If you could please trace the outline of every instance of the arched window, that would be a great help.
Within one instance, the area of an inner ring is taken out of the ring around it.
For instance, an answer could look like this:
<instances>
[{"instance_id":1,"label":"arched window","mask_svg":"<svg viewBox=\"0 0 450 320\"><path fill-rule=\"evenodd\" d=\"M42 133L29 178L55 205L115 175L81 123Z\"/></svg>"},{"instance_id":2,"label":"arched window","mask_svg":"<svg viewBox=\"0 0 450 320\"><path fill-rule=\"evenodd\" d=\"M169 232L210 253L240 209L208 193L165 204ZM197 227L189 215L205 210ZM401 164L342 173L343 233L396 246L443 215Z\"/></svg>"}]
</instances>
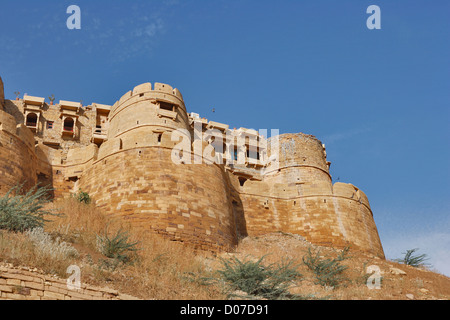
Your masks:
<instances>
[{"instance_id":1,"label":"arched window","mask_svg":"<svg viewBox=\"0 0 450 320\"><path fill-rule=\"evenodd\" d=\"M37 127L37 123L38 119L37 115L34 113L29 113L26 118L26 126L29 127Z\"/></svg>"},{"instance_id":2,"label":"arched window","mask_svg":"<svg viewBox=\"0 0 450 320\"><path fill-rule=\"evenodd\" d=\"M68 117L64 119L64 131L69 132L73 132L74 130L74 120L72 118Z\"/></svg>"}]
</instances>

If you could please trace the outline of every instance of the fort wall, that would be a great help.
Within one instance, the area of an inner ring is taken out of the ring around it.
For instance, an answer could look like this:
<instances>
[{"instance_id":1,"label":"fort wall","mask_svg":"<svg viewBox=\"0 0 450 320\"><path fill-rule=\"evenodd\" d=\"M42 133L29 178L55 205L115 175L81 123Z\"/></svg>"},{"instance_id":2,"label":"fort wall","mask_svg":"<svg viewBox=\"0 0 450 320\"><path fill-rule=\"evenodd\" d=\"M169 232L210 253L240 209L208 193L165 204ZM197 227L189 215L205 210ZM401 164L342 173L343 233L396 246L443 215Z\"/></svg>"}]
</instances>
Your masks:
<instances>
[{"instance_id":1,"label":"fort wall","mask_svg":"<svg viewBox=\"0 0 450 320\"><path fill-rule=\"evenodd\" d=\"M80 190L88 192L99 208L108 215L126 220L135 227L163 235L177 241L182 241L206 250L230 250L242 237L279 231L300 234L313 243L341 247L349 245L356 249L366 251L384 257L383 251L367 196L354 185L341 183L332 184L325 146L313 136L305 134L284 134L265 140L257 131L243 128L230 130L228 125L208 120L192 113L188 115L181 93L167 84L155 83L144 83L127 92L112 106L94 104L84 107L75 102L63 101L55 105L45 103L44 98L26 96L16 101L4 100L4 111L0 111L0 192L4 192L19 182L27 181L29 188L37 182L53 186L55 198L65 197ZM224 150L214 152L215 142L209 129L215 129L218 135L246 142L227 151L233 159L243 157L244 161L238 164L225 157ZM175 154L172 149L180 142L171 140L175 129L182 133L181 138L197 138L203 133L203 140L192 141L187 147L191 152L187 162L183 154ZM265 141L255 154L249 154L255 141ZM214 159L226 159L222 165ZM175 164L173 156L183 163ZM205 158L205 149L211 154Z\"/></svg>"},{"instance_id":2,"label":"fort wall","mask_svg":"<svg viewBox=\"0 0 450 320\"><path fill-rule=\"evenodd\" d=\"M223 169L219 165L197 164L175 165L170 160L171 149L160 147L142 147L115 152L97 161L86 170L79 182L80 188L88 193L95 199L97 206L109 215L122 218L136 227L168 236L172 239L190 243L199 248L210 250L227 250L237 244L235 221Z\"/></svg>"},{"instance_id":3,"label":"fort wall","mask_svg":"<svg viewBox=\"0 0 450 320\"><path fill-rule=\"evenodd\" d=\"M25 127L21 124L17 125L13 117L5 112L0 110L0 194L4 194L11 188L19 184L24 184L24 188L28 189L35 185L37 181L36 172L36 156L34 150L34 138L32 133Z\"/></svg>"},{"instance_id":4,"label":"fort wall","mask_svg":"<svg viewBox=\"0 0 450 320\"><path fill-rule=\"evenodd\" d=\"M370 207L366 197L360 190L349 184L336 183L333 187L333 193L329 193L327 188L314 187L301 195L296 195L296 189L286 185L278 185L278 191L281 187L285 192L283 196L276 192L272 193L269 186L263 182L255 182L247 181L240 193L244 208L247 231L249 235L261 235L274 230L303 235L308 241L317 244L338 247L350 246L354 249L370 252L381 257L385 257Z\"/></svg>"},{"instance_id":5,"label":"fort wall","mask_svg":"<svg viewBox=\"0 0 450 320\"><path fill-rule=\"evenodd\" d=\"M111 109L108 140L100 146L96 160L85 169L77 185L92 196L100 208L109 215L123 218L136 227L165 235L175 240L188 242L199 248L211 250L226 250L237 244L236 227L224 167L214 164L176 165L171 160L173 146L178 142L171 140L171 132L176 129L184 129L189 132L188 117L179 92L168 85L158 84L151 91L151 84L144 84L127 93ZM172 106L173 111L162 109L170 112L161 114L161 102ZM74 163L79 163L81 159L75 159Z\"/></svg>"}]
</instances>

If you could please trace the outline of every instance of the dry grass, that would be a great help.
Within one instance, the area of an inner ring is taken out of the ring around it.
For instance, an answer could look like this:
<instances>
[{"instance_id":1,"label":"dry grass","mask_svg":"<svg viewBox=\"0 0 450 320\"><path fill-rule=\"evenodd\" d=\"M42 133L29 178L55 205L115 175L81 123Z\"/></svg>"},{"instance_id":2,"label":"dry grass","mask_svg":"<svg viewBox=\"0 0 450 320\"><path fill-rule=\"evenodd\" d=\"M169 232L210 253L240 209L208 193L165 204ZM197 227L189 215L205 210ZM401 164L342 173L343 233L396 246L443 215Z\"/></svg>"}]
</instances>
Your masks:
<instances>
[{"instance_id":1,"label":"dry grass","mask_svg":"<svg viewBox=\"0 0 450 320\"><path fill-rule=\"evenodd\" d=\"M145 299L172 300L222 299L226 297L216 285L205 286L199 279L213 276L215 271L221 267L220 258L228 258L234 256L240 259L258 259L264 256L265 263L277 263L286 259L296 261L299 266L298 270L303 276L292 292L309 298L320 299L407 299L406 294L413 294L415 299L448 299L450 295L450 279L442 275L384 260L371 255L350 251L350 258L341 262L348 267L344 274L347 279L338 288L326 288L315 283L314 274L301 262L309 247L318 248L296 235L275 233L260 237L248 237L242 240L234 252L221 254L217 257L210 253L198 252L178 242L173 242L148 232L133 230L123 222L105 216L92 204L88 205L79 203L72 198L52 203L51 207L65 214L59 217L50 217L51 222L47 223L45 229L54 239L59 238L75 247L80 255L76 257L61 259L42 255L26 234L0 231L0 261L26 266L39 268L45 272L65 278L67 267L72 264L80 266L82 273L82 281L95 285L112 287L122 292ZM104 262L107 258L100 253L97 247L97 235L104 233L107 227L110 233L122 229L129 232L131 242L139 240L137 258L132 264L122 265L114 270L105 267ZM366 268L370 265L378 265L382 273L382 284L380 290L370 290L366 284L367 277ZM336 257L338 250L320 247L322 256ZM395 275L390 272L391 266L405 271L407 275Z\"/></svg>"},{"instance_id":2,"label":"dry grass","mask_svg":"<svg viewBox=\"0 0 450 320\"><path fill-rule=\"evenodd\" d=\"M249 237L243 240L235 252L231 254L241 259L249 256L257 258L265 255L268 262L275 262L284 259L292 259L299 262L299 271L304 277L294 292L308 297L343 300L365 300L369 299L392 300L404 300L409 298L405 294L412 294L415 299L427 300L450 299L450 278L440 274L382 259L372 255L350 250L349 259L344 260L341 264L349 267L344 271L344 275L348 280L342 282L342 285L336 288L326 288L316 284L313 273L302 263L302 257L307 254L308 247L320 249L323 256L335 257L341 251L331 248L314 246L297 235L274 233L259 237ZM367 285L367 277L366 268L371 265L375 265L380 268L382 278L381 289L369 289ZM407 275L398 275L391 273L390 268L396 268L404 271Z\"/></svg>"},{"instance_id":3,"label":"dry grass","mask_svg":"<svg viewBox=\"0 0 450 320\"><path fill-rule=\"evenodd\" d=\"M77 259L75 257L71 258L60 259L60 257L53 256L50 251L46 252L37 248L35 244L26 234L9 232L5 231L0 231L0 261L11 263L15 265L31 266L39 269L46 273L57 275L61 277L65 277L67 268L70 265L76 263Z\"/></svg>"},{"instance_id":4,"label":"dry grass","mask_svg":"<svg viewBox=\"0 0 450 320\"><path fill-rule=\"evenodd\" d=\"M73 199L65 199L52 205L65 215L53 219L46 227L47 232L60 236L66 241L70 242L81 253L82 275L85 280L97 285L112 285L122 292L146 299L219 299L224 298L216 288L201 285L196 279L208 273L207 268L203 265L201 257L208 254L196 252L192 249L181 244L167 240L145 231L134 230L123 222L105 216L92 204L88 205L78 202ZM123 229L130 234L130 242L139 241L136 261L129 265L124 265L113 271L102 268L102 260L108 260L97 249L97 235L104 234L106 228L110 234Z\"/></svg>"}]
</instances>

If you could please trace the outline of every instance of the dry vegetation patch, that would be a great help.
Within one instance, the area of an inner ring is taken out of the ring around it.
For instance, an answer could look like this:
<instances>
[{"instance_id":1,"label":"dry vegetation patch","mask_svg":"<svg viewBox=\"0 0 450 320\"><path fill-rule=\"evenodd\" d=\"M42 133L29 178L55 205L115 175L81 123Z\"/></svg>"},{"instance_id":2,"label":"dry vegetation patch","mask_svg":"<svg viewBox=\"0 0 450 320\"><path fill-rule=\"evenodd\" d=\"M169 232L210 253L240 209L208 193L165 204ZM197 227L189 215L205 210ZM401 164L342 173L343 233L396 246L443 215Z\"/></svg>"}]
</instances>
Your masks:
<instances>
[{"instance_id":1,"label":"dry vegetation patch","mask_svg":"<svg viewBox=\"0 0 450 320\"><path fill-rule=\"evenodd\" d=\"M49 216L44 228L38 231L16 232L0 230L0 261L39 269L47 273L67 278L66 270L69 265L75 264L81 268L83 282L98 286L107 286L142 299L183 300L211 299L215 300L230 297L245 298L246 292L230 292L225 280L219 277L228 260L229 266L250 262L248 266L257 271L287 265L287 282L280 288L288 290L277 297L286 298L319 299L448 299L450 295L450 278L425 269L415 268L349 249L344 260L338 258L344 255L342 249L314 246L299 235L274 233L258 237L248 237L242 240L233 252L217 254L197 251L181 243L172 241L142 230L131 229L124 221L105 216L94 204L80 202L73 198L49 203L48 208L63 214L56 216ZM317 261L335 261L334 267L339 267L338 281L321 283L313 269L305 264L305 258L314 254ZM106 237L113 241L118 234L122 250L120 255L109 254L99 248L99 237ZM366 285L368 277L367 268L372 265L378 266L381 273L381 289L371 289ZM268 282L262 278L261 286L267 286ZM261 294L261 290L254 289L252 293ZM125 254L128 259L118 259ZM204 281L213 278L219 281Z\"/></svg>"}]
</instances>

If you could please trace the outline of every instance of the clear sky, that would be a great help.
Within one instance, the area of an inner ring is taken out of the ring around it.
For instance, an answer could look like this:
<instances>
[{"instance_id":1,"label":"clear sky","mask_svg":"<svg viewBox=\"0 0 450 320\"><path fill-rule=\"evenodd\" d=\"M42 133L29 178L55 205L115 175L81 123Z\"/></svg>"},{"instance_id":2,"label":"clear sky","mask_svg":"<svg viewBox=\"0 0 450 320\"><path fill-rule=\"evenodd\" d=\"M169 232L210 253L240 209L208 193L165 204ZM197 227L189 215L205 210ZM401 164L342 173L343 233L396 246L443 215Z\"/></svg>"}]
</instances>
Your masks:
<instances>
[{"instance_id":1,"label":"clear sky","mask_svg":"<svg viewBox=\"0 0 450 320\"><path fill-rule=\"evenodd\" d=\"M450 276L450 190L449 186L450 130L450 1L312 0L246 0L86 1L41 1L2 0L0 8L0 75L5 83L6 98L15 99L14 91L45 97L55 94L56 99L111 104L136 85L146 82L163 82L178 88L182 92L189 112L196 112L209 119L239 127L259 129L279 129L281 133L303 132L314 135L326 144L334 181L349 182L362 189L369 198L387 258L399 258L406 249L420 248L419 253L428 253L435 270ZM68 6L73 4L81 7L81 30L69 30L66 25ZM368 5L377 4L381 10L381 29L369 30L366 25Z\"/></svg>"}]
</instances>

